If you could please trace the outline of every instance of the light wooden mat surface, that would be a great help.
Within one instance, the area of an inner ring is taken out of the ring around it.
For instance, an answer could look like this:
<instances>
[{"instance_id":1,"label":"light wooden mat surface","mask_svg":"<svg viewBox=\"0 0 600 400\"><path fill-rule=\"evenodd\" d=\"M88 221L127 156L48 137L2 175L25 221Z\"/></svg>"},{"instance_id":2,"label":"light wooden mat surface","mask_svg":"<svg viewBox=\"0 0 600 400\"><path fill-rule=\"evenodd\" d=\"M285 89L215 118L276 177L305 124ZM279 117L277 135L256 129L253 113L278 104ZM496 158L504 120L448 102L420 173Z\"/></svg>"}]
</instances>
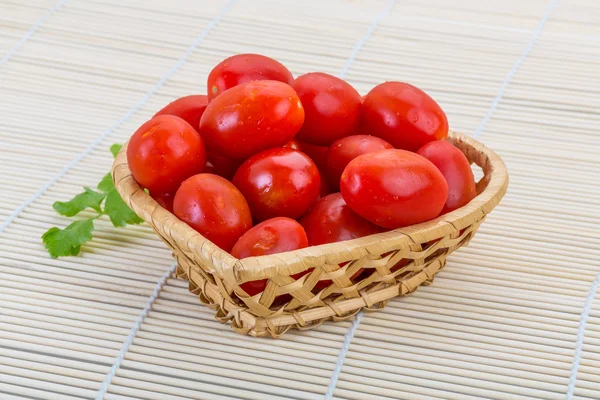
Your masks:
<instances>
[{"instance_id":1,"label":"light wooden mat surface","mask_svg":"<svg viewBox=\"0 0 600 400\"><path fill-rule=\"evenodd\" d=\"M371 0L239 1L133 0L0 0L0 399L40 398L45 399L324 399L600 399L600 145L600 3L595 0L455 0ZM154 112L178 96L206 91L205 76L219 60L238 52L260 52L279 59L296 74L318 70L344 75L363 93L386 79L407 81L425 89L442 104L454 129L473 135L496 150L507 163L512 178L509 192L468 247L456 252L433 285L391 303L384 312L360 315L354 322L330 323L310 332L290 332L278 341L239 336L213 319L212 311L200 305L184 283L168 276L173 261L168 250L146 226L115 229L103 220L81 256L51 260L40 243L40 235L52 225L66 226L67 220L56 215L50 205L78 193L82 185L94 185L107 171L111 162L109 144L123 141Z\"/></svg>"}]
</instances>

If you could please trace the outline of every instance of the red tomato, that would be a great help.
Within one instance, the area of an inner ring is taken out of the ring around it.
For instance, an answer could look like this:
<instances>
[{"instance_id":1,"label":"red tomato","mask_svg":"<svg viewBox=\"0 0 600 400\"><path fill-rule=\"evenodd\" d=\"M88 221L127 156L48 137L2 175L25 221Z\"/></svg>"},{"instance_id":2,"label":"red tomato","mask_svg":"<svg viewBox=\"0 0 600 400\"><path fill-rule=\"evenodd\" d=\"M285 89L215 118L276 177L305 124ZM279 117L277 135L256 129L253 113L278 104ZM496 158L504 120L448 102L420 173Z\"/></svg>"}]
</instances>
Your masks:
<instances>
[{"instance_id":1,"label":"red tomato","mask_svg":"<svg viewBox=\"0 0 600 400\"><path fill-rule=\"evenodd\" d=\"M298 139L316 145L328 145L343 137L354 133L359 125L361 104L361 96L352 86L340 78L324 73L315 72L306 74L297 78L292 85L298 94L305 111L305 122L298 135Z\"/></svg>"},{"instance_id":2,"label":"red tomato","mask_svg":"<svg viewBox=\"0 0 600 400\"><path fill-rule=\"evenodd\" d=\"M255 226L242 235L233 247L231 252L232 256L241 259L248 257L274 254L304 248L308 246L308 240L305 232L302 226L294 220L284 217L277 217L265 221ZM263 280L251 281L240 284L241 287L248 295L253 296L261 292L265 289L267 282L266 278Z\"/></svg>"},{"instance_id":3,"label":"red tomato","mask_svg":"<svg viewBox=\"0 0 600 400\"><path fill-rule=\"evenodd\" d=\"M299 144L302 152L303 152L309 156L320 170L326 170L326 159L328 147L324 146L318 146L296 140Z\"/></svg>"},{"instance_id":4,"label":"red tomato","mask_svg":"<svg viewBox=\"0 0 600 400\"><path fill-rule=\"evenodd\" d=\"M153 118L142 125L131 137L127 150L127 156L128 164L133 176L139 184L146 188L151 192L162 193L172 193L176 191L182 181L193 175L203 171L206 160L206 152L203 139L193 127L183 119L169 115L162 115Z\"/></svg>"},{"instance_id":5,"label":"red tomato","mask_svg":"<svg viewBox=\"0 0 600 400\"><path fill-rule=\"evenodd\" d=\"M162 115L173 115L182 118L191 125L194 129L198 130L200 119L208 104L208 99L206 95L191 95L189 96L182 97L172 102L155 114L155 116Z\"/></svg>"},{"instance_id":6,"label":"red tomato","mask_svg":"<svg viewBox=\"0 0 600 400\"><path fill-rule=\"evenodd\" d=\"M220 63L209 73L207 83L209 101L228 89L246 82L260 80L273 80L283 82L291 85L294 79L289 70L279 62L271 58L256 54L238 54L224 60Z\"/></svg>"},{"instance_id":7,"label":"red tomato","mask_svg":"<svg viewBox=\"0 0 600 400\"><path fill-rule=\"evenodd\" d=\"M214 151L207 151L207 160L206 165L205 172L214 174L225 178L226 179L231 180L236 172L238 167L242 164L244 160L234 159L228 158L221 155Z\"/></svg>"},{"instance_id":8,"label":"red tomato","mask_svg":"<svg viewBox=\"0 0 600 400\"><path fill-rule=\"evenodd\" d=\"M170 193L165 193L161 194L159 193L155 194L150 192L150 196L162 207L172 213L173 213L173 206L174 194Z\"/></svg>"},{"instance_id":9,"label":"red tomato","mask_svg":"<svg viewBox=\"0 0 600 400\"><path fill-rule=\"evenodd\" d=\"M342 174L340 187L344 199L353 211L370 221L382 227L393 229L426 221L436 217L440 214L448 195L448 185L440 171L429 161L420 155L404 150L390 149L362 155L351 161Z\"/></svg>"},{"instance_id":10,"label":"red tomato","mask_svg":"<svg viewBox=\"0 0 600 400\"><path fill-rule=\"evenodd\" d=\"M283 147L288 148L295 150L302 151L302 149L300 144L297 140L293 139L284 145Z\"/></svg>"},{"instance_id":11,"label":"red tomato","mask_svg":"<svg viewBox=\"0 0 600 400\"><path fill-rule=\"evenodd\" d=\"M446 115L440 107L431 97L421 90L409 84L400 82L385 82L372 89L365 97L362 110L363 128L368 133L386 140L396 148L415 151L428 142L447 138L448 131L448 123Z\"/></svg>"},{"instance_id":12,"label":"red tomato","mask_svg":"<svg viewBox=\"0 0 600 400\"><path fill-rule=\"evenodd\" d=\"M447 141L435 141L427 144L417 151L418 154L426 158L434 164L440 171L448 184L449 191L447 200L443 210L442 214L452 211L467 204L477 195L475 182L473 173L468 160L464 154L457 148Z\"/></svg>"},{"instance_id":13,"label":"red tomato","mask_svg":"<svg viewBox=\"0 0 600 400\"><path fill-rule=\"evenodd\" d=\"M332 193L333 193L333 191L330 184L329 183L327 178L324 173L320 170L319 171L320 181L321 187L319 197L322 198Z\"/></svg>"},{"instance_id":14,"label":"red tomato","mask_svg":"<svg viewBox=\"0 0 600 400\"><path fill-rule=\"evenodd\" d=\"M340 193L334 193L320 199L300 221L306 232L310 246L314 246L323 244L349 240L382 232L383 229L365 219L353 211L346 203Z\"/></svg>"},{"instance_id":15,"label":"red tomato","mask_svg":"<svg viewBox=\"0 0 600 400\"><path fill-rule=\"evenodd\" d=\"M283 146L294 137L304 122L304 111L301 103L295 92L289 85L276 81L254 81L241 84L225 92L210 102L201 119L199 131L209 147L224 156L239 159L246 158L256 153L269 148Z\"/></svg>"},{"instance_id":16,"label":"red tomato","mask_svg":"<svg viewBox=\"0 0 600 400\"><path fill-rule=\"evenodd\" d=\"M349 162L358 156L364 154L386 149L390 149L394 146L381 139L373 136L365 135L353 135L341 139L333 143L328 150L326 164L326 169L329 181L334 189L339 190L339 184L342 173Z\"/></svg>"},{"instance_id":17,"label":"red tomato","mask_svg":"<svg viewBox=\"0 0 600 400\"><path fill-rule=\"evenodd\" d=\"M318 198L320 190L320 181L318 169L308 156L301 152L286 148L280 147L266 150L251 157L240 166L232 181L235 185L244 195L247 200L255 220L260 221L279 216L298 218L312 206Z\"/></svg>"},{"instance_id":18,"label":"red tomato","mask_svg":"<svg viewBox=\"0 0 600 400\"><path fill-rule=\"evenodd\" d=\"M248 205L243 196L232 183L221 177L211 174L198 174L184 181L176 192L173 207L176 216L225 251L230 251L235 243L252 225L252 219Z\"/></svg>"},{"instance_id":19,"label":"red tomato","mask_svg":"<svg viewBox=\"0 0 600 400\"><path fill-rule=\"evenodd\" d=\"M382 228L375 225L360 216L350 209L342 197L341 193L335 193L320 199L300 221L305 230L308 237L308 242L310 246L342 241L361 237L382 232ZM314 287L321 289L331 284L331 280L322 280ZM352 280L361 273L362 268L351 277ZM313 270L311 269L305 272L305 274Z\"/></svg>"}]
</instances>

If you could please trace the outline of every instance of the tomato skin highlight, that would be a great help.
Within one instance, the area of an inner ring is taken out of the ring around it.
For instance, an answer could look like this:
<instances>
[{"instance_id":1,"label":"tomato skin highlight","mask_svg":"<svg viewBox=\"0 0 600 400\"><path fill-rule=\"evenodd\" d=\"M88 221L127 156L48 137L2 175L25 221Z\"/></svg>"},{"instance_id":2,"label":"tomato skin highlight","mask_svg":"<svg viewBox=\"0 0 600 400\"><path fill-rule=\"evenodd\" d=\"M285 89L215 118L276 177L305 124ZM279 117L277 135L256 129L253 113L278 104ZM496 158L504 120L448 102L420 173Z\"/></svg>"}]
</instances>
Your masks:
<instances>
[{"instance_id":1,"label":"tomato skin highlight","mask_svg":"<svg viewBox=\"0 0 600 400\"><path fill-rule=\"evenodd\" d=\"M329 181L331 185L334 189L339 190L339 184L342 173L349 162L360 155L381 150L390 149L394 147L384 140L374 136L364 135L353 135L341 139L333 143L328 150L326 162L326 169Z\"/></svg>"},{"instance_id":2,"label":"tomato skin highlight","mask_svg":"<svg viewBox=\"0 0 600 400\"><path fill-rule=\"evenodd\" d=\"M438 216L442 210L448 196L448 185L441 172L428 160L418 154L403 150L390 149L361 155L350 162L342 174L340 188L343 197L353 211L375 224L386 228L393 229L415 224L429 220Z\"/></svg>"},{"instance_id":3,"label":"tomato skin highlight","mask_svg":"<svg viewBox=\"0 0 600 400\"><path fill-rule=\"evenodd\" d=\"M448 120L440 106L428 95L423 91L409 84L400 82L386 82L375 87L365 96L362 109L362 128L365 132L383 139L391 144L396 148L415 151L430 141L445 139L448 134Z\"/></svg>"},{"instance_id":4,"label":"tomato skin highlight","mask_svg":"<svg viewBox=\"0 0 600 400\"><path fill-rule=\"evenodd\" d=\"M328 148L327 146L318 146L314 145L298 140L295 141L300 144L301 151L308 155L311 158L318 168L318 169L322 171L326 169L326 160Z\"/></svg>"},{"instance_id":5,"label":"tomato skin highlight","mask_svg":"<svg viewBox=\"0 0 600 400\"><path fill-rule=\"evenodd\" d=\"M294 139L284 145L283 147L288 148L299 151L302 151L302 148L300 142Z\"/></svg>"},{"instance_id":6,"label":"tomato skin highlight","mask_svg":"<svg viewBox=\"0 0 600 400\"><path fill-rule=\"evenodd\" d=\"M208 99L206 95L190 95L188 96L182 97L175 100L156 113L155 116L164 115L171 115L179 117L189 123L194 129L198 130L200 120L208 104Z\"/></svg>"},{"instance_id":7,"label":"tomato skin highlight","mask_svg":"<svg viewBox=\"0 0 600 400\"><path fill-rule=\"evenodd\" d=\"M204 173L193 176L184 181L176 192L173 206L175 215L209 240L225 251L230 251L235 243L252 225L252 217L247 203L243 196L233 184L225 179L216 175Z\"/></svg>"},{"instance_id":8,"label":"tomato skin highlight","mask_svg":"<svg viewBox=\"0 0 600 400\"><path fill-rule=\"evenodd\" d=\"M305 113L305 119L304 124L298 134L298 139L312 144L323 146L328 145L341 138L352 134L357 130L360 120L361 96L351 85L339 78L325 73L315 72L299 76L292 85L297 93L304 107Z\"/></svg>"},{"instance_id":9,"label":"tomato skin highlight","mask_svg":"<svg viewBox=\"0 0 600 400\"><path fill-rule=\"evenodd\" d=\"M283 216L296 219L306 212L317 200L320 192L320 179L318 169L309 157L304 153L287 148L280 147L266 150L251 157L239 167L232 181L235 186L241 191L247 200L256 222L279 216Z\"/></svg>"},{"instance_id":10,"label":"tomato skin highlight","mask_svg":"<svg viewBox=\"0 0 600 400\"><path fill-rule=\"evenodd\" d=\"M283 82L290 85L293 83L294 79L290 71L284 65L273 59L262 55L254 54L239 54L230 57L224 60L220 63L209 73L207 81L208 95L208 100L211 101L226 90L246 82L260 80L273 80Z\"/></svg>"},{"instance_id":11,"label":"tomato skin highlight","mask_svg":"<svg viewBox=\"0 0 600 400\"><path fill-rule=\"evenodd\" d=\"M130 139L127 150L127 156L128 164L133 176L138 183L152 193L174 193L182 182L191 176L203 171L206 160L206 152L203 139L191 125L181 118L170 115L160 115L151 119L140 126Z\"/></svg>"},{"instance_id":12,"label":"tomato skin highlight","mask_svg":"<svg viewBox=\"0 0 600 400\"><path fill-rule=\"evenodd\" d=\"M240 237L231 250L231 255L239 259L255 256L259 256L280 253L308 247L308 240L303 227L296 221L292 219L284 217L277 217L265 221L253 227ZM239 286L249 295L253 296L261 292L265 289L268 279L245 282Z\"/></svg>"},{"instance_id":13,"label":"tomato skin highlight","mask_svg":"<svg viewBox=\"0 0 600 400\"><path fill-rule=\"evenodd\" d=\"M303 217L300 221L306 232L310 246L349 240L382 232L382 228L368 221L350 209L342 197L341 193L334 193L320 199ZM318 289L324 288L331 284L332 280L321 280L314 286ZM362 273L362 269L360 269L350 278L353 279ZM305 272L305 274L313 270L311 269ZM340 267L346 264L344 262Z\"/></svg>"},{"instance_id":14,"label":"tomato skin highlight","mask_svg":"<svg viewBox=\"0 0 600 400\"><path fill-rule=\"evenodd\" d=\"M209 148L226 157L237 159L244 159L265 149L282 146L292 140L301 127L304 121L304 111L301 103L296 93L289 85L276 81L253 81L238 85L228 90L210 102L201 119L199 131Z\"/></svg>"},{"instance_id":15,"label":"tomato skin highlight","mask_svg":"<svg viewBox=\"0 0 600 400\"><path fill-rule=\"evenodd\" d=\"M434 141L423 146L417 153L432 162L440 171L448 184L449 191L447 200L443 209L442 214L455 210L467 204L477 195L476 186L473 173L468 160L462 152L448 141Z\"/></svg>"}]
</instances>

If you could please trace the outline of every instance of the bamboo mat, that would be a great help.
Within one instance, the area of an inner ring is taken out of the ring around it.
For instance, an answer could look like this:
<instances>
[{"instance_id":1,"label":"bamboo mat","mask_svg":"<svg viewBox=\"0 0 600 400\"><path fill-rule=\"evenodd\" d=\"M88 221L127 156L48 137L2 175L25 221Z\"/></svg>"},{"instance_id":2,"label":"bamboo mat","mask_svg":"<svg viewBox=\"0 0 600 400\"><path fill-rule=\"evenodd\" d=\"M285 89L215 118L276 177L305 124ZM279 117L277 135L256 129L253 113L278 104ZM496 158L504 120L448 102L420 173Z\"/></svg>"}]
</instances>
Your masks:
<instances>
[{"instance_id":1,"label":"bamboo mat","mask_svg":"<svg viewBox=\"0 0 600 400\"><path fill-rule=\"evenodd\" d=\"M186 1L0 0L0 399L285 399L600 399L600 144L600 3L594 0L495 0L424 0ZM261 52L282 61L296 74L317 70L344 75L362 94L386 79L408 81L428 91L446 110L453 129L471 134L496 150L506 160L511 176L510 191L470 244L453 255L433 285L391 302L384 312L360 315L352 322L328 323L311 332L291 331L278 341L239 336L214 320L212 311L200 305L184 282L172 278L173 263L170 253L146 225L116 230L103 220L81 256L51 260L40 243L40 235L52 225L66 226L67 220L56 215L50 206L99 181L111 165L110 144L123 141L159 108L178 96L206 91L205 79L212 66L229 55L241 52Z\"/></svg>"}]
</instances>

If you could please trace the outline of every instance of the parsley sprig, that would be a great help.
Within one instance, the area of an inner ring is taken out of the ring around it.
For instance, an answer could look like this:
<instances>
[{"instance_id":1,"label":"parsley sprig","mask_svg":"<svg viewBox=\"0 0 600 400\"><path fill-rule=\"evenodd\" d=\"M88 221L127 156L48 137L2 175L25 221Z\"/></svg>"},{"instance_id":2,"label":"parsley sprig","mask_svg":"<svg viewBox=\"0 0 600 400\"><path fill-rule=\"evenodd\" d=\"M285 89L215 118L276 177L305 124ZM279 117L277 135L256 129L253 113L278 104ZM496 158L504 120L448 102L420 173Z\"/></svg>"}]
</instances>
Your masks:
<instances>
[{"instance_id":1,"label":"parsley sprig","mask_svg":"<svg viewBox=\"0 0 600 400\"><path fill-rule=\"evenodd\" d=\"M79 254L83 244L91 240L95 220L106 215L115 227L123 227L129 224L139 224L143 222L127 205L122 199L113 184L111 173L107 173L102 179L95 190L84 186L84 191L65 202L58 201L53 204L53 208L60 214L67 217L72 217L89 208L97 214L83 220L77 220L63 229L52 227L42 235L42 240L50 255L54 258ZM114 157L120 152L122 145L114 144L110 149Z\"/></svg>"}]
</instances>

